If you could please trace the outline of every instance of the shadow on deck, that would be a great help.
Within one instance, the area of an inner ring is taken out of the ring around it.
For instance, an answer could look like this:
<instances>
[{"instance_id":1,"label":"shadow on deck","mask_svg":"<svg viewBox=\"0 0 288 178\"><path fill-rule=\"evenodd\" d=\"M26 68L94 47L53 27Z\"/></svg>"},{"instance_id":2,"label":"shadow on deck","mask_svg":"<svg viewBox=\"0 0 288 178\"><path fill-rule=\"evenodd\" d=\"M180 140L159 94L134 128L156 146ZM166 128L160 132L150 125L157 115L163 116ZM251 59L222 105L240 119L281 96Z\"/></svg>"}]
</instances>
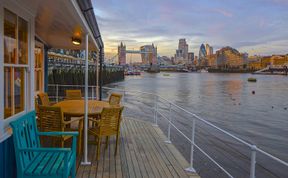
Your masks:
<instances>
[{"instance_id":1,"label":"shadow on deck","mask_svg":"<svg viewBox=\"0 0 288 178\"><path fill-rule=\"evenodd\" d=\"M91 177L133 177L131 178L138 177L187 177L198 178L198 175L188 175L184 170L189 164L172 144L164 144L165 137L162 131L158 128L152 127L151 124L146 122L125 118L122 123L121 136L118 153L114 158L115 138L110 138L109 148L105 149L105 143L103 138L103 140L100 153L101 157L97 163L96 158L96 145L89 145L88 150L88 158L92 164L88 166L84 166L79 164L83 156L78 157L77 166L77 178L84 177L82 178Z\"/></svg>"}]
</instances>

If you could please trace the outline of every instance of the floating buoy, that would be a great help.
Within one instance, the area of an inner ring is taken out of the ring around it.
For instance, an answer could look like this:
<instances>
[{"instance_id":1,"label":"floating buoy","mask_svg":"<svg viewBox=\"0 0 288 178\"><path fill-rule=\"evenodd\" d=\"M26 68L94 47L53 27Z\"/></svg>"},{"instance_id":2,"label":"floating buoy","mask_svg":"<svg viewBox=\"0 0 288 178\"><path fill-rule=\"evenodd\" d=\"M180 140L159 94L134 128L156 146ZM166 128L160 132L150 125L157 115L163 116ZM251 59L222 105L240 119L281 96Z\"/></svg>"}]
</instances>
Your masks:
<instances>
[{"instance_id":1,"label":"floating buoy","mask_svg":"<svg viewBox=\"0 0 288 178\"><path fill-rule=\"evenodd\" d=\"M275 106L272 106L272 110L274 107Z\"/></svg>"},{"instance_id":2,"label":"floating buoy","mask_svg":"<svg viewBox=\"0 0 288 178\"><path fill-rule=\"evenodd\" d=\"M257 79L255 78L248 78L248 82L257 82Z\"/></svg>"},{"instance_id":3,"label":"floating buoy","mask_svg":"<svg viewBox=\"0 0 288 178\"><path fill-rule=\"evenodd\" d=\"M255 93L254 89L252 92L253 96Z\"/></svg>"}]
</instances>

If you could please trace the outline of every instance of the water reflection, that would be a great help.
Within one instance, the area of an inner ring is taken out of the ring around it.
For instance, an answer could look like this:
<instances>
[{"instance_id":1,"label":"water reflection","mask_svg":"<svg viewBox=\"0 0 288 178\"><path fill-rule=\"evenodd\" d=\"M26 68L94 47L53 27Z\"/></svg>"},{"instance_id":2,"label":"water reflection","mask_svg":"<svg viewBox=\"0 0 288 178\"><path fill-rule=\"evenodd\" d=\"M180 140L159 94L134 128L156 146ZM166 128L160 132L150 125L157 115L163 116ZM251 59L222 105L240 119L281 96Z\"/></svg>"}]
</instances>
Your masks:
<instances>
[{"instance_id":1,"label":"water reflection","mask_svg":"<svg viewBox=\"0 0 288 178\"><path fill-rule=\"evenodd\" d=\"M127 89L143 91L154 93L162 96L173 101L178 104L212 122L218 126L230 132L247 141L255 144L266 151L288 162L288 154L287 150L288 146L287 138L288 132L288 121L287 117L288 113L288 100L286 96L288 95L288 77L278 76L252 76L257 78L257 83L251 83L247 82L247 78L251 77L250 74L217 74L203 73L199 74L193 73L172 73L166 77L161 74L144 74L143 78L129 78L123 82L114 84L119 87L123 87ZM227 145L220 145L223 141L227 144L235 145L232 141L225 137L217 134L213 135L215 131L203 132L199 128L199 136L197 141L205 148L215 154L219 158L225 160L225 154L229 153ZM247 154L247 160L243 160L239 163L241 155L233 160L236 165L240 168L237 173L231 166L231 170L236 172L236 176L243 169L250 169L246 167L249 156L249 152L241 152L242 156ZM191 121L187 120L181 120L178 114L172 117L178 119L178 126L190 128ZM263 164L270 163L258 154L259 163ZM262 173L258 173L258 177L271 177L271 174ZM181 140L173 144L179 143L178 148L185 150ZM270 169L278 169L280 165L268 165ZM221 162L229 168L231 160ZM185 154L189 158L189 148ZM226 153L220 154L224 149ZM232 150L231 155L235 154ZM282 175L288 175L282 172ZM255 90L255 94L251 93Z\"/></svg>"}]
</instances>

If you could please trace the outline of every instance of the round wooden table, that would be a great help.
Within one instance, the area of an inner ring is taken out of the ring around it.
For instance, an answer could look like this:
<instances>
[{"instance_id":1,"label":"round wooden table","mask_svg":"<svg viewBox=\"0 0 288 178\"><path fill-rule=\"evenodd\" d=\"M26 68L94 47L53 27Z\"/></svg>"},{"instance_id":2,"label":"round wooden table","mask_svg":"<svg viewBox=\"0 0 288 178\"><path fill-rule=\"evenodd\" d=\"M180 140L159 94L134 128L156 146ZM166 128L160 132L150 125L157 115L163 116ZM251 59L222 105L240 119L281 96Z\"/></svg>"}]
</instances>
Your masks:
<instances>
[{"instance_id":1,"label":"round wooden table","mask_svg":"<svg viewBox=\"0 0 288 178\"><path fill-rule=\"evenodd\" d=\"M64 100L53 105L53 106L60 107L67 121L71 120L72 117L83 117L85 114L85 110L84 106L85 104L85 100ZM88 100L88 117L96 117L100 115L104 107L110 107L110 105L108 102L102 101L92 100ZM82 138L78 140L79 144L78 150L78 154L80 154L82 151L82 147L83 141L82 143L83 131L83 118L82 118L78 125L79 137ZM70 126L69 124L68 129Z\"/></svg>"},{"instance_id":2,"label":"round wooden table","mask_svg":"<svg viewBox=\"0 0 288 178\"><path fill-rule=\"evenodd\" d=\"M84 106L85 100L65 100L52 105L54 106L61 107L61 109L64 115L66 116L75 117L79 117L84 116L85 112L85 110ZM110 105L109 103L105 101L89 100L88 101L88 116L90 117L94 117L100 114L103 108L106 107L110 107Z\"/></svg>"}]
</instances>

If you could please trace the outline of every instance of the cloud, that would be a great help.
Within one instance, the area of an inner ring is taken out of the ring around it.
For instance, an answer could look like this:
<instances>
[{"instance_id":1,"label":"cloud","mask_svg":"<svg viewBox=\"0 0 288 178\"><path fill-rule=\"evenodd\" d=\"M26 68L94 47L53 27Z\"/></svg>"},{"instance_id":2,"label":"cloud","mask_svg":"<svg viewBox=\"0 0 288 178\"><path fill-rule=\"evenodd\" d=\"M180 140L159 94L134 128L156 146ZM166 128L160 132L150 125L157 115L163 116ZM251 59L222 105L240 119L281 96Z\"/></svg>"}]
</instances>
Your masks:
<instances>
[{"instance_id":1,"label":"cloud","mask_svg":"<svg viewBox=\"0 0 288 178\"><path fill-rule=\"evenodd\" d=\"M225 16L226 17L231 17L234 15L232 13L226 10L222 9L214 9L214 11Z\"/></svg>"},{"instance_id":2,"label":"cloud","mask_svg":"<svg viewBox=\"0 0 288 178\"><path fill-rule=\"evenodd\" d=\"M288 35L288 12L287 10L288 0L243 0L239 1L227 0L203 0L199 1L181 0L147 0L143 1L127 0L92 0L97 19L105 45L105 52L113 54L117 52L117 47L122 40L130 49L136 49L145 44L149 44L153 43L158 46L158 54L170 56L174 54L177 47L179 38L186 38L189 45L189 50L197 54L201 43L208 43L216 49L225 46L230 46L239 49L248 51L257 47L261 46L263 53L268 54L270 49L271 54L276 52L287 53L287 49L277 46L277 44L272 42L286 39ZM267 44L272 45L269 50Z\"/></svg>"}]
</instances>

